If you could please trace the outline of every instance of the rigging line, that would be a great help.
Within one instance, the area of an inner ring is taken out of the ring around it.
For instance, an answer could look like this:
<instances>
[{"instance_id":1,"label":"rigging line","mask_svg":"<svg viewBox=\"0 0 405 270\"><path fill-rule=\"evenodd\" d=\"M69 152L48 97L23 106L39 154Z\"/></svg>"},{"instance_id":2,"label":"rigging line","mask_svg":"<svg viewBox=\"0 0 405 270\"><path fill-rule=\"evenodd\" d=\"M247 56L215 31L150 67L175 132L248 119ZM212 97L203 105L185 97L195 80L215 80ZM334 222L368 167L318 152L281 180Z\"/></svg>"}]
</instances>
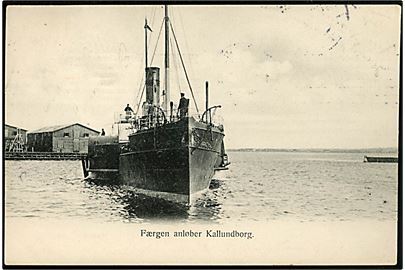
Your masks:
<instances>
[{"instance_id":1,"label":"rigging line","mask_svg":"<svg viewBox=\"0 0 405 270\"><path fill-rule=\"evenodd\" d=\"M156 43L152 57L150 65L152 65L154 57L156 52L157 46L158 45L162 30L164 20L163 18L159 33L158 38L156 42ZM142 93L141 93L137 107L136 113L135 114L135 118L138 114L139 110L141 101L142 101L143 94L145 90L145 84L143 84L143 86ZM144 78L144 74L141 81L141 83L140 87L141 89L142 85ZM140 92L140 88L138 92L138 93Z\"/></svg>"},{"instance_id":2,"label":"rigging line","mask_svg":"<svg viewBox=\"0 0 405 270\"><path fill-rule=\"evenodd\" d=\"M158 36L155 47L153 53L150 64L150 66L152 66L154 58L156 51L158 45L162 30L163 27L164 19L163 19L161 24Z\"/></svg>"},{"instance_id":3,"label":"rigging line","mask_svg":"<svg viewBox=\"0 0 405 270\"><path fill-rule=\"evenodd\" d=\"M146 53L148 56L148 54L150 50L150 46L152 41L152 38L150 38L146 41L148 41L146 48ZM147 17L148 19L147 15L145 18L145 22L148 26L152 26L153 24L153 22L150 23L152 24L147 23ZM151 12L154 14L153 11L154 13L154 9L156 8L155 6ZM146 31L145 34L148 35L148 31Z\"/></svg>"},{"instance_id":4,"label":"rigging line","mask_svg":"<svg viewBox=\"0 0 405 270\"><path fill-rule=\"evenodd\" d=\"M140 96L139 103L138 101L137 109L135 114L135 118L137 117L139 110L141 101L142 101L143 94L145 90L146 84L144 84L143 87L142 92Z\"/></svg>"},{"instance_id":5,"label":"rigging line","mask_svg":"<svg viewBox=\"0 0 405 270\"><path fill-rule=\"evenodd\" d=\"M192 57L190 55L190 46L188 44L188 40L187 38L181 13L181 9L176 9L176 13L179 15L181 28L182 28L182 32L184 37L185 45L186 52L188 52L188 61L190 64L190 71L192 76L192 78L195 73L193 68Z\"/></svg>"},{"instance_id":6,"label":"rigging line","mask_svg":"<svg viewBox=\"0 0 405 270\"><path fill-rule=\"evenodd\" d=\"M174 32L171 22L169 20L170 24L170 27L172 31L173 35L176 45L180 58L182 64L183 70L184 70L188 85L189 85L190 91L191 92L195 107L196 107L197 113L199 116L199 112L198 108L190 82L188 76L184 63L180 50L175 33Z\"/></svg>"},{"instance_id":7,"label":"rigging line","mask_svg":"<svg viewBox=\"0 0 405 270\"><path fill-rule=\"evenodd\" d=\"M145 75L143 71L142 76L140 82L139 87L136 98L135 99L134 101L135 105L138 98L140 93L141 93L141 89L145 78ZM141 59L141 63L143 62L145 56L143 55L145 54L142 54ZM140 66L139 73L140 73L142 69L142 65L143 67L142 63ZM142 94L140 95L140 99L142 99L144 89L143 91L142 89ZM138 103L138 107L136 111L137 113L139 109L139 104ZM137 114L136 112L135 117Z\"/></svg>"},{"instance_id":8,"label":"rigging line","mask_svg":"<svg viewBox=\"0 0 405 270\"><path fill-rule=\"evenodd\" d=\"M133 99L133 104L136 104L137 101L140 93L141 91L142 86L144 79L144 75L142 75L140 82L138 92L137 90L137 94L134 100ZM141 63L143 60L144 59L141 59ZM141 66L142 68L142 65Z\"/></svg>"},{"instance_id":9,"label":"rigging line","mask_svg":"<svg viewBox=\"0 0 405 270\"><path fill-rule=\"evenodd\" d=\"M181 93L181 89L179 75L178 68L178 64L175 57L174 57L175 55L173 42L171 37L170 39L171 49L172 50L173 60L173 65L175 69L175 72L178 86L179 94Z\"/></svg>"},{"instance_id":10,"label":"rigging line","mask_svg":"<svg viewBox=\"0 0 405 270\"><path fill-rule=\"evenodd\" d=\"M181 89L179 73L179 69L180 63L178 63L175 56L176 56L175 52L174 51L174 47L172 37L169 38L170 42L172 51L173 59L173 64L175 68L176 73L176 77L178 85L179 95L181 94ZM171 19L171 23L172 21L174 25L175 23L175 19L174 21L175 16L172 16ZM175 15L175 13L177 13L176 9L172 8L173 15Z\"/></svg>"},{"instance_id":11,"label":"rigging line","mask_svg":"<svg viewBox=\"0 0 405 270\"><path fill-rule=\"evenodd\" d=\"M145 74L143 73L142 72L142 76L140 81L139 88L137 92L137 94L134 100L133 99L133 104L136 104L137 98L138 100L139 95L141 92L142 84L143 86L144 78ZM153 12L152 19L152 25L154 20L156 11L156 5L153 10L150 12ZM141 63L143 62L144 56L144 54L142 54L141 59ZM149 39L148 48L150 47L151 39ZM142 69L142 64L140 65L139 74ZM144 89L143 91L142 89L142 94L141 94L140 99L142 99ZM138 106L137 111L138 113L139 107L139 103ZM136 117L136 114L135 115Z\"/></svg>"},{"instance_id":12,"label":"rigging line","mask_svg":"<svg viewBox=\"0 0 405 270\"><path fill-rule=\"evenodd\" d=\"M142 86L144 79L144 75L146 74L142 73L143 74L140 81L139 88L137 92L137 94L136 98L135 98L133 103L135 104L138 98L141 91ZM142 63L144 62L143 61L144 57L142 54L141 58L141 64ZM142 64L140 65L140 67L139 74L142 69ZM142 99L142 94L141 97Z\"/></svg>"},{"instance_id":13,"label":"rigging line","mask_svg":"<svg viewBox=\"0 0 405 270\"><path fill-rule=\"evenodd\" d=\"M152 30L154 26L154 22L156 11L156 6L154 6L153 11L153 13L151 22L150 26L152 27ZM149 49L152 41L152 37L151 39L150 37L148 45L148 49Z\"/></svg>"}]
</instances>

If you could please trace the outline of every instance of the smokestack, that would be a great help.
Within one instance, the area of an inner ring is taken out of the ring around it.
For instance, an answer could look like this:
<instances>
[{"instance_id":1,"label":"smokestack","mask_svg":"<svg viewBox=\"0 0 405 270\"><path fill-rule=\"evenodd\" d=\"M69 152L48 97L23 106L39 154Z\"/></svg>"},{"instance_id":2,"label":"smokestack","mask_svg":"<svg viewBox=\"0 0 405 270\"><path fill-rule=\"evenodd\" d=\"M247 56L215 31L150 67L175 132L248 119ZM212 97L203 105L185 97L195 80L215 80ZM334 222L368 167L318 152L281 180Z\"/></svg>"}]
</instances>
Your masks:
<instances>
[{"instance_id":1,"label":"smokestack","mask_svg":"<svg viewBox=\"0 0 405 270\"><path fill-rule=\"evenodd\" d=\"M146 70L146 102L152 105L159 106L160 102L160 85L159 68L157 67L147 67Z\"/></svg>"}]
</instances>

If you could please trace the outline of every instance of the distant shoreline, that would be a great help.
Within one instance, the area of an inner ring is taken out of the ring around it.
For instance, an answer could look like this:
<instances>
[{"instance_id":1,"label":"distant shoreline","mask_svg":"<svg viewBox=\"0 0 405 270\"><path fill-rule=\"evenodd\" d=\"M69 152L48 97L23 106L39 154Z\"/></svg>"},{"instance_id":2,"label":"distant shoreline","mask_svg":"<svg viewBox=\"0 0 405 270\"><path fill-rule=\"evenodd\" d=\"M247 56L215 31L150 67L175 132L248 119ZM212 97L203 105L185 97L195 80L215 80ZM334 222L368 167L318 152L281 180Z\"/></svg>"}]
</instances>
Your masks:
<instances>
[{"instance_id":1,"label":"distant shoreline","mask_svg":"<svg viewBox=\"0 0 405 270\"><path fill-rule=\"evenodd\" d=\"M234 148L232 149L227 149L227 151L232 152L293 152L316 153L398 153L398 148L370 148L348 149L330 149L324 148L302 149L293 149L271 148Z\"/></svg>"}]
</instances>

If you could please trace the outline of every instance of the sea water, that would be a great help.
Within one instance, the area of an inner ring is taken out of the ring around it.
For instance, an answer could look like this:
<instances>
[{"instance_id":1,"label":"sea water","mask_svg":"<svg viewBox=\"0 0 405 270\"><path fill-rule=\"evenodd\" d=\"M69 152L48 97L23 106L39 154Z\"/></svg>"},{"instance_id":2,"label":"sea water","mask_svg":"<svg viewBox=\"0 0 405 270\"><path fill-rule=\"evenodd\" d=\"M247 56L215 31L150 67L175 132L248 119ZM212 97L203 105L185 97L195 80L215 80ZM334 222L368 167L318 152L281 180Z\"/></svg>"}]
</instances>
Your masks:
<instances>
[{"instance_id":1,"label":"sea water","mask_svg":"<svg viewBox=\"0 0 405 270\"><path fill-rule=\"evenodd\" d=\"M126 222L149 223L169 221L187 223L211 222L221 224L246 221L288 221L307 222L373 220L385 221L397 219L398 163L363 163L363 153L251 152L229 152L230 165L229 170L218 173L212 181L209 189L192 206L185 206L135 193L124 186L106 182L84 181L80 161L5 161L5 194L6 218L85 220L101 222Z\"/></svg>"}]
</instances>

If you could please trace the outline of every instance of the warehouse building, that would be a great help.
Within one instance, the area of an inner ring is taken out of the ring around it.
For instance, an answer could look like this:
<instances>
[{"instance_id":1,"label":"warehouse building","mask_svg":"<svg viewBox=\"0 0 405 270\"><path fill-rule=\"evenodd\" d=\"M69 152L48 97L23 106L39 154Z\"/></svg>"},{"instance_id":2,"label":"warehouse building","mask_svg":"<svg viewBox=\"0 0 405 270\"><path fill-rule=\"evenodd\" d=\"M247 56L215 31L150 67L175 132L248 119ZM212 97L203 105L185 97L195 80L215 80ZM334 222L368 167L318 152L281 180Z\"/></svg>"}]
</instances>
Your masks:
<instances>
[{"instance_id":1,"label":"warehouse building","mask_svg":"<svg viewBox=\"0 0 405 270\"><path fill-rule=\"evenodd\" d=\"M17 152L24 151L26 148L27 136L27 131L28 130L17 127L11 125L5 124L4 129L5 135L4 133L5 145L5 151L19 151Z\"/></svg>"},{"instance_id":2,"label":"warehouse building","mask_svg":"<svg viewBox=\"0 0 405 270\"><path fill-rule=\"evenodd\" d=\"M91 136L98 136L100 132L88 127L78 123L73 124L45 127L34 131L28 132L27 139L28 151L41 152L57 152L72 153L74 152L87 153L88 149L88 138Z\"/></svg>"}]
</instances>

